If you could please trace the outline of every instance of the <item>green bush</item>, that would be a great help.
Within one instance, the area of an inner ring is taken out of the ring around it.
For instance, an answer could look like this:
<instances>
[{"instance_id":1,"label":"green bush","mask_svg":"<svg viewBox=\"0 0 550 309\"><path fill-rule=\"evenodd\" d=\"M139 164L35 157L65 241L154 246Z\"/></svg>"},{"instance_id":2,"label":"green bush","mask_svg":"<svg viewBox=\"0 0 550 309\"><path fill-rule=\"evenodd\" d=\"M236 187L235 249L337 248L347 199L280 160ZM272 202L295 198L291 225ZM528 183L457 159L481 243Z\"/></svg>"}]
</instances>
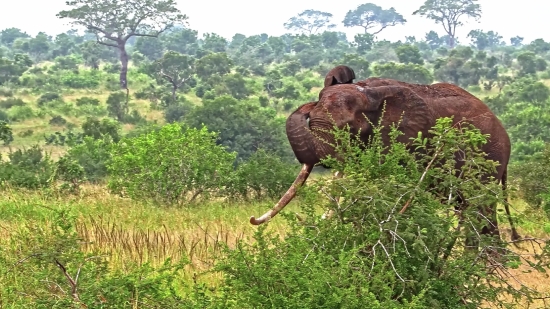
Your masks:
<instances>
[{"instance_id":1,"label":"green bush","mask_svg":"<svg viewBox=\"0 0 550 309\"><path fill-rule=\"evenodd\" d=\"M101 75L92 70L89 71L83 71L79 73L69 72L61 75L60 80L61 84L64 86L75 89L95 89L100 85L101 81Z\"/></svg>"},{"instance_id":2,"label":"green bush","mask_svg":"<svg viewBox=\"0 0 550 309\"><path fill-rule=\"evenodd\" d=\"M520 191L522 198L526 202L532 207L539 208L543 205L543 201L548 201L547 196L550 192L550 143L547 143L542 151L530 157L523 162L512 165L511 174L517 177ZM545 207L548 208L547 213L550 218L550 203L545 203Z\"/></svg>"},{"instance_id":3,"label":"green bush","mask_svg":"<svg viewBox=\"0 0 550 309\"><path fill-rule=\"evenodd\" d=\"M55 165L49 155L43 153L43 150L37 145L27 149L19 149L15 151L11 151L8 154L9 162L0 162L0 184L23 188L32 189L44 188L50 185L53 176L55 171Z\"/></svg>"},{"instance_id":4,"label":"green bush","mask_svg":"<svg viewBox=\"0 0 550 309\"><path fill-rule=\"evenodd\" d=\"M167 123L170 123L177 122L183 119L184 116L191 111L193 107L191 104L185 103L179 103L181 104L176 104L170 105L164 109L163 114L164 112L164 117Z\"/></svg>"},{"instance_id":5,"label":"green bush","mask_svg":"<svg viewBox=\"0 0 550 309\"><path fill-rule=\"evenodd\" d=\"M37 116L35 112L30 106L13 106L8 112L9 118L13 121L23 121Z\"/></svg>"},{"instance_id":6,"label":"green bush","mask_svg":"<svg viewBox=\"0 0 550 309\"><path fill-rule=\"evenodd\" d=\"M108 135L112 138L114 142L118 142L120 139L120 124L116 121L111 119L105 118L101 120L97 118L93 117L88 117L82 125L83 135L91 137L94 139L101 139L103 136Z\"/></svg>"},{"instance_id":7,"label":"green bush","mask_svg":"<svg viewBox=\"0 0 550 309\"><path fill-rule=\"evenodd\" d=\"M284 124L286 120L282 117L277 116L277 112L271 108L262 108L257 102L249 102L239 101L229 96L225 95L208 101L204 97L202 106L197 106L184 117L184 122L188 124L192 127L199 128L204 124L211 130L215 132L219 132L219 142L228 148L228 150L237 152L239 161L248 159L257 149L262 148L282 158L286 161L291 162L294 160L284 129Z\"/></svg>"},{"instance_id":8,"label":"green bush","mask_svg":"<svg viewBox=\"0 0 550 309\"><path fill-rule=\"evenodd\" d=\"M9 88L4 86L0 86L0 96L7 97L12 97L14 93L12 89Z\"/></svg>"},{"instance_id":9,"label":"green bush","mask_svg":"<svg viewBox=\"0 0 550 309\"><path fill-rule=\"evenodd\" d=\"M125 138L113 147L112 160L109 166L110 174L109 187L113 192L126 195L134 199L145 199L167 204L180 203L193 201L199 196L208 196L212 194L219 194L220 188L225 184L227 176L230 174L236 154L226 152L224 147L216 144L217 134L208 132L206 128L198 129L189 129L177 124L169 124L157 131L131 138Z\"/></svg>"},{"instance_id":10,"label":"green bush","mask_svg":"<svg viewBox=\"0 0 550 309\"><path fill-rule=\"evenodd\" d=\"M235 171L232 175L231 180L226 189L228 197L234 199L258 199L267 198L272 199L279 198L290 186L294 180L299 170L298 165L293 165L283 161L278 157L260 148L246 161L238 165Z\"/></svg>"},{"instance_id":11,"label":"green bush","mask_svg":"<svg viewBox=\"0 0 550 309\"><path fill-rule=\"evenodd\" d=\"M63 126L67 124L67 120L61 116L57 115L50 119L49 124L55 126Z\"/></svg>"},{"instance_id":12,"label":"green bush","mask_svg":"<svg viewBox=\"0 0 550 309\"><path fill-rule=\"evenodd\" d=\"M0 108L9 109L15 106L24 106L27 104L22 99L18 98L10 98L0 101Z\"/></svg>"},{"instance_id":13,"label":"green bush","mask_svg":"<svg viewBox=\"0 0 550 309\"><path fill-rule=\"evenodd\" d=\"M74 112L76 116L95 117L103 117L108 115L108 112L106 107L105 106L97 105L82 105L77 107Z\"/></svg>"},{"instance_id":14,"label":"green bush","mask_svg":"<svg viewBox=\"0 0 550 309\"><path fill-rule=\"evenodd\" d=\"M61 101L62 99L61 95L57 93L49 92L43 94L38 98L37 102L38 106L41 106L45 104L46 103L58 100Z\"/></svg>"},{"instance_id":15,"label":"green bush","mask_svg":"<svg viewBox=\"0 0 550 309\"><path fill-rule=\"evenodd\" d=\"M8 122L10 119L9 115L4 111L2 110L0 110L0 121Z\"/></svg>"},{"instance_id":16,"label":"green bush","mask_svg":"<svg viewBox=\"0 0 550 309\"><path fill-rule=\"evenodd\" d=\"M77 99L76 100L76 106L80 106L87 105L96 106L100 105L100 101L99 100L95 98L86 97L82 97Z\"/></svg>"},{"instance_id":17,"label":"green bush","mask_svg":"<svg viewBox=\"0 0 550 309\"><path fill-rule=\"evenodd\" d=\"M301 210L300 221L292 214L285 215L290 226L283 237L267 230L267 226L260 226L253 243L240 241L235 249L227 249L227 256L215 268L225 274L224 291L234 302L252 308L268 307L279 308L340 308L344 303L346 308L478 308L483 305L513 306L526 293L534 297L540 295L532 290L517 290L501 283L507 280L505 268L548 263L548 251L538 257L536 262L523 260L511 251L504 251L508 244L491 237L477 237L475 230L488 223L478 213L478 207L486 207L502 198L497 183L482 184L479 175L493 170L495 163L486 160L479 149L487 138L474 129L453 128L451 119L441 119L432 132L434 138L426 139L420 136L414 140L413 146L426 151L425 155L413 155L404 144L395 142L400 133L394 128L389 135L392 144L387 148L382 145L379 127L375 129L375 135L368 148L344 131L337 132L338 154L345 160L341 163L331 160L323 162L344 173L345 178L335 180L321 179L301 189ZM454 214L457 207L457 192L470 201L470 207L462 210L460 224ZM459 172L455 169L455 153L458 149L463 153L465 165ZM480 251L465 247L465 236L478 238ZM334 217L323 221L317 212L320 207L334 210ZM440 164L426 165L437 158Z\"/></svg>"},{"instance_id":18,"label":"green bush","mask_svg":"<svg viewBox=\"0 0 550 309\"><path fill-rule=\"evenodd\" d=\"M82 167L84 172L84 177L91 182L98 182L104 179L108 175L107 164L111 157L111 148L113 144L113 140L108 134L99 139L95 139L91 137L84 137L82 143L77 144L69 148L65 157L78 163L78 165Z\"/></svg>"},{"instance_id":19,"label":"green bush","mask_svg":"<svg viewBox=\"0 0 550 309\"><path fill-rule=\"evenodd\" d=\"M0 140L3 141L4 145L7 145L13 141L13 134L12 129L8 124L8 123L0 118ZM1 156L0 158L1 160Z\"/></svg>"}]
</instances>

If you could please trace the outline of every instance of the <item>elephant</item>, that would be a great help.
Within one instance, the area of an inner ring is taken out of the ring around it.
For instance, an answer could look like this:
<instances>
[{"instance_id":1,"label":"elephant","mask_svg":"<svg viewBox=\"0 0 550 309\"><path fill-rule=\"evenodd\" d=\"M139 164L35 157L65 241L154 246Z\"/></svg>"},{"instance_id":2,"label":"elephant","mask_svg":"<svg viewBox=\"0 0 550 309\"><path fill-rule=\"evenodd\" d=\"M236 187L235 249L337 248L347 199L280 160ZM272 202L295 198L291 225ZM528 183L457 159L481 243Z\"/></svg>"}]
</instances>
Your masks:
<instances>
[{"instance_id":1,"label":"elephant","mask_svg":"<svg viewBox=\"0 0 550 309\"><path fill-rule=\"evenodd\" d=\"M342 130L348 124L352 135L358 135L365 144L373 133L372 123L381 123L383 127L382 132L382 140L385 145L390 143L388 133L392 124L398 124L398 129L404 133L396 139L405 144L410 143L410 138L417 137L420 131L425 138L431 136L429 131L440 117L453 117L453 125L460 125L460 122L467 122L479 129L482 134L490 134L489 141L481 148L487 155L487 159L497 161L499 165L491 176L502 185L503 190L506 190L507 172L511 149L510 139L501 122L481 100L458 86L447 83L439 83L428 85L407 83L392 79L374 77L353 83L355 76L352 68L345 66L337 66L326 75L324 87L319 94L318 101L309 102L299 107L287 118L286 125L287 136L293 151L302 168L294 182L275 206L259 218L251 217L250 224L258 225L270 220L295 197L297 188L305 183L314 166L329 155L336 157L335 149L323 140L331 142L335 140L329 132L335 125ZM500 237L496 216L496 204L493 208L480 210L491 222L482 229L482 233ZM504 204L511 225L513 241L520 238L511 219L508 204ZM464 164L457 160L457 168ZM385 101L385 110L382 116L382 109Z\"/></svg>"}]
</instances>

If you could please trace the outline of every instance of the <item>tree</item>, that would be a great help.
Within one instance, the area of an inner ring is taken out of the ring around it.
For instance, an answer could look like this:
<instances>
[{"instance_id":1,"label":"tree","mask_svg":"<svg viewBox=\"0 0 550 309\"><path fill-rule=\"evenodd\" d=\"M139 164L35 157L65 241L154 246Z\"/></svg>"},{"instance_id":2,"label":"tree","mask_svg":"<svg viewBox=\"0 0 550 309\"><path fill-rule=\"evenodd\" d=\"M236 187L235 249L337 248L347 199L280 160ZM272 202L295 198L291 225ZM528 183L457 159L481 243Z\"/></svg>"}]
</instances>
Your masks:
<instances>
[{"instance_id":1,"label":"tree","mask_svg":"<svg viewBox=\"0 0 550 309\"><path fill-rule=\"evenodd\" d=\"M258 104L254 104L250 102L240 101L228 95L224 95L211 100L203 100L202 106L197 106L188 114L184 118L184 122L195 128L199 128L205 125L212 131L219 132L219 143L226 147L229 152L237 151L237 160L246 160L255 152L260 148L285 159L291 161L293 157L290 151L290 147L287 140L284 127L285 119L277 116L277 112L271 108L261 108Z\"/></svg>"},{"instance_id":2,"label":"tree","mask_svg":"<svg viewBox=\"0 0 550 309\"><path fill-rule=\"evenodd\" d=\"M497 32L491 31L486 32L478 29L470 31L467 37L471 38L472 45L476 46L477 49L482 50L489 48L493 48L505 44L502 40L502 36L500 36Z\"/></svg>"},{"instance_id":3,"label":"tree","mask_svg":"<svg viewBox=\"0 0 550 309\"><path fill-rule=\"evenodd\" d=\"M202 48L204 49L215 53L220 52L226 52L228 41L224 38L214 33L207 33L203 35L203 41Z\"/></svg>"},{"instance_id":4,"label":"tree","mask_svg":"<svg viewBox=\"0 0 550 309\"><path fill-rule=\"evenodd\" d=\"M170 50L178 52L184 54L195 55L198 48L198 33L196 30L188 29L189 28L174 27L174 28L164 33L160 38L166 50Z\"/></svg>"},{"instance_id":5,"label":"tree","mask_svg":"<svg viewBox=\"0 0 550 309\"><path fill-rule=\"evenodd\" d=\"M390 26L395 26L399 24L404 24L406 21L402 15L396 12L394 8L387 9L383 9L379 6L372 3L367 3L360 5L354 10L349 10L343 21L344 27L353 27L357 26L363 28L366 35L370 29L376 28L378 29L371 33L373 35L380 33L381 31Z\"/></svg>"},{"instance_id":6,"label":"tree","mask_svg":"<svg viewBox=\"0 0 550 309\"><path fill-rule=\"evenodd\" d=\"M517 61L520 67L519 76L523 76L531 74L534 75L538 71L542 71L546 70L547 64L545 60L541 58L537 58L534 52L528 51L520 53L517 57Z\"/></svg>"},{"instance_id":7,"label":"tree","mask_svg":"<svg viewBox=\"0 0 550 309\"><path fill-rule=\"evenodd\" d=\"M441 47L444 42L443 40L435 31L431 30L430 32L426 33L425 38L426 43L429 45L432 50L434 50L440 47Z\"/></svg>"},{"instance_id":8,"label":"tree","mask_svg":"<svg viewBox=\"0 0 550 309\"><path fill-rule=\"evenodd\" d=\"M65 3L73 9L60 11L56 17L72 19L74 25L86 27L90 32L94 33L99 44L116 48L119 52L121 65L120 76L120 87L128 92L127 81L127 74L129 57L126 51L126 44L131 37L156 37L177 23L182 23L187 20L187 16L181 14L177 8L174 0L72 0Z\"/></svg>"},{"instance_id":9,"label":"tree","mask_svg":"<svg viewBox=\"0 0 550 309\"><path fill-rule=\"evenodd\" d=\"M524 38L519 36L515 36L515 37L510 38L510 42L512 46L516 47L520 47L523 43Z\"/></svg>"},{"instance_id":10,"label":"tree","mask_svg":"<svg viewBox=\"0 0 550 309\"><path fill-rule=\"evenodd\" d=\"M465 17L470 17L478 20L481 16L481 8L477 1L478 0L426 0L422 6L417 11L413 12L413 15L420 15L428 18L442 25L445 31L449 36L449 40L448 44L452 49L455 45L456 28L463 25L462 18Z\"/></svg>"},{"instance_id":11,"label":"tree","mask_svg":"<svg viewBox=\"0 0 550 309\"><path fill-rule=\"evenodd\" d=\"M395 51L399 60L399 62L404 63L409 63L423 65L424 61L420 53L420 52L419 48L413 45L409 44L403 44L394 49L396 50Z\"/></svg>"},{"instance_id":12,"label":"tree","mask_svg":"<svg viewBox=\"0 0 550 309\"><path fill-rule=\"evenodd\" d=\"M354 41L352 44L357 47L357 52L361 54L365 54L367 51L371 50L374 44L374 36L371 34L366 33L364 34L356 34L354 37Z\"/></svg>"},{"instance_id":13,"label":"tree","mask_svg":"<svg viewBox=\"0 0 550 309\"><path fill-rule=\"evenodd\" d=\"M177 90L190 80L194 72L194 65L195 59L188 55L184 55L174 51L169 51L164 54L162 58L156 61L152 65L152 71L159 81L161 80L166 81L172 86L172 98L175 103L176 99L176 94Z\"/></svg>"},{"instance_id":14,"label":"tree","mask_svg":"<svg viewBox=\"0 0 550 309\"><path fill-rule=\"evenodd\" d=\"M202 81L214 83L214 82L219 80L222 76L229 73L233 65L232 60L226 55L228 54L221 52L223 53L211 53L197 60L195 64L196 72L197 75Z\"/></svg>"},{"instance_id":15,"label":"tree","mask_svg":"<svg viewBox=\"0 0 550 309\"><path fill-rule=\"evenodd\" d=\"M0 43L4 44L7 46L11 46L16 39L21 38L29 38L30 36L26 33L17 28L8 28L1 31L0 32Z\"/></svg>"},{"instance_id":16,"label":"tree","mask_svg":"<svg viewBox=\"0 0 550 309\"><path fill-rule=\"evenodd\" d=\"M285 29L296 31L310 35L312 34L316 34L319 30L324 28L329 29L336 27L336 25L329 22L333 15L330 13L314 10L308 9L310 10L305 10L297 15L289 19L284 25Z\"/></svg>"},{"instance_id":17,"label":"tree","mask_svg":"<svg viewBox=\"0 0 550 309\"><path fill-rule=\"evenodd\" d=\"M413 64L404 64L392 62L388 62L383 64L377 64L373 69L375 75L384 78L389 78L398 80L410 83L427 84L431 84L433 81L433 77L429 70L421 65Z\"/></svg>"},{"instance_id":18,"label":"tree","mask_svg":"<svg viewBox=\"0 0 550 309\"><path fill-rule=\"evenodd\" d=\"M27 69L31 67L33 63L27 54L16 54L13 60L8 59L0 57L0 85L1 85L9 81L16 81Z\"/></svg>"}]
</instances>

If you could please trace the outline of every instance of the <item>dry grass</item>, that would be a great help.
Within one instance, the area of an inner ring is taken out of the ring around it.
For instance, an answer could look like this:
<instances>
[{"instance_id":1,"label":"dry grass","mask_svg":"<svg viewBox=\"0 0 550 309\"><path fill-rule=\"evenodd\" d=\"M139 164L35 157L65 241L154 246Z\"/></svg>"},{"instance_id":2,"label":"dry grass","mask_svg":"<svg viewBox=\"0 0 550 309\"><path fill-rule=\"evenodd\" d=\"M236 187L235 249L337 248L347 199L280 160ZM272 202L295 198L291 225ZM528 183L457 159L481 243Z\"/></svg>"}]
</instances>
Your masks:
<instances>
[{"instance_id":1,"label":"dry grass","mask_svg":"<svg viewBox=\"0 0 550 309\"><path fill-rule=\"evenodd\" d=\"M147 262L156 266L162 264L168 257L175 261L190 261L189 265L185 268L184 279L216 284L221 282L222 275L218 273L205 273L201 276L198 275L211 268L222 252L223 246L234 248L237 241L242 240L250 243L257 228L249 224L248 219L250 215L263 213L272 203L233 203L215 202L176 208L136 202L109 194L103 186L88 186L84 187L81 196L57 198L35 192L29 193L18 191L3 192L0 202L0 247L6 242L25 220L48 221L52 209L71 209L77 216L76 229L82 240L82 250L107 256L111 267L121 269L129 262L141 264ZM516 287L521 283L538 291L550 294L550 282L546 274L538 273L527 273L528 266L522 266L517 269L511 269L507 275L510 284ZM273 220L269 225L269 229L282 236L287 232L286 220ZM520 230L521 236L549 237L540 229L532 226ZM515 252L527 255L541 249L526 242ZM545 305L541 299L534 308L544 308ZM289 205L288 210L296 210L295 202ZM519 206L515 209L520 209L524 206L516 202ZM526 308L522 304L518 304L518 308Z\"/></svg>"}]
</instances>

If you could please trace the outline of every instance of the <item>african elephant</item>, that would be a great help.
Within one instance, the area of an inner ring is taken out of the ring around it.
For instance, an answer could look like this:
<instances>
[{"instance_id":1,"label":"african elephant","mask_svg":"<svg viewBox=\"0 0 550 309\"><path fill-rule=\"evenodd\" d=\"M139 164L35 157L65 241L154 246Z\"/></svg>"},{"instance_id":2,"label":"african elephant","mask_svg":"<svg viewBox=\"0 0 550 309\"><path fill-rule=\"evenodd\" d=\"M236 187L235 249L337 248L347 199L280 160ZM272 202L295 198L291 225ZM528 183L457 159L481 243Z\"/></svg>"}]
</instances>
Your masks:
<instances>
[{"instance_id":1,"label":"african elephant","mask_svg":"<svg viewBox=\"0 0 550 309\"><path fill-rule=\"evenodd\" d=\"M288 204L296 194L296 189L306 181L314 165L329 155L335 156L335 149L317 137L329 142L334 140L329 132L335 123L339 129L349 125L352 134L360 134L361 141L366 142L373 133L371 123L380 123L385 127L382 131L382 139L385 144L389 143L388 131L392 123L398 123L403 116L398 128L404 133L397 140L406 144L420 132L425 136L430 136L428 130L434 126L437 118L454 116L454 125L463 120L480 129L483 134L490 134L489 141L482 148L488 159L496 161L500 164L492 176L505 188L507 171L511 148L509 136L499 120L481 100L459 87L449 83L440 83L429 85L412 84L384 78L371 78L353 83L355 76L352 69L346 66L337 66L326 75L324 87L320 92L318 101L307 103L301 106L288 117L286 124L287 136L296 158L303 166L293 184L274 207L259 218L251 217L250 222L255 225L261 224L269 220ZM495 205L492 209L484 210L486 216L492 223L482 229L482 233L500 236L497 225ZM515 241L519 237L509 215L507 203L506 208L512 228L512 237ZM386 105L382 120L381 115L384 100ZM333 116L331 121L327 114ZM457 160L457 165L463 164ZM371 121L366 121L365 116Z\"/></svg>"}]
</instances>

